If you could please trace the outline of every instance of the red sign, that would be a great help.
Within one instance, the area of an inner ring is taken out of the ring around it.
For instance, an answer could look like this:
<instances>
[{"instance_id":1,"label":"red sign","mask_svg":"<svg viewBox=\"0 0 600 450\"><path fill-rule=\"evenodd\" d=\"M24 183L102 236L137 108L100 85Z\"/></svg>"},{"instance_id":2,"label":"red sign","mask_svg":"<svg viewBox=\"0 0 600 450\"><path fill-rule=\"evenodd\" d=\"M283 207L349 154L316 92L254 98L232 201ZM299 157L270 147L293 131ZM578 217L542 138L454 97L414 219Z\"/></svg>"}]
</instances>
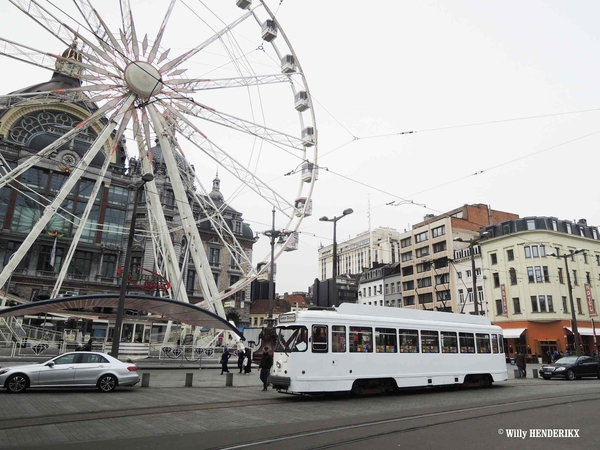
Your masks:
<instances>
[{"instance_id":1,"label":"red sign","mask_svg":"<svg viewBox=\"0 0 600 450\"><path fill-rule=\"evenodd\" d=\"M586 298L588 305L589 313L591 317L596 316L598 315L596 311L595 311L593 299L592 297L590 284L586 283L585 286Z\"/></svg>"},{"instance_id":2,"label":"red sign","mask_svg":"<svg viewBox=\"0 0 600 450\"><path fill-rule=\"evenodd\" d=\"M168 291L171 287L171 283L161 275L148 269L137 267L135 271L129 274L128 284L132 285L146 291ZM117 270L117 275L121 275L124 267L119 267Z\"/></svg>"},{"instance_id":3,"label":"red sign","mask_svg":"<svg viewBox=\"0 0 600 450\"><path fill-rule=\"evenodd\" d=\"M503 309L503 315L504 317L508 317L508 312L506 295L505 284L501 284L502 305Z\"/></svg>"}]
</instances>

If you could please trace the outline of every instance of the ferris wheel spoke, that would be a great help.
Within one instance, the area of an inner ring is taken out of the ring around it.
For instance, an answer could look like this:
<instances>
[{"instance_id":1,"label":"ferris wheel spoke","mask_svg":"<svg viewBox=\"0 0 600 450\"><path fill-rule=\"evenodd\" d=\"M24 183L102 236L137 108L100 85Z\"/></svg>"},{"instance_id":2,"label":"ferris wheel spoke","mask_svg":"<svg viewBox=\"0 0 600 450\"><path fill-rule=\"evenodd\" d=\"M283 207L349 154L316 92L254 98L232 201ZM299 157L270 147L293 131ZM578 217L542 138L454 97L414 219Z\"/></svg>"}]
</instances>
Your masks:
<instances>
[{"instance_id":1,"label":"ferris wheel spoke","mask_svg":"<svg viewBox=\"0 0 600 450\"><path fill-rule=\"evenodd\" d=\"M76 30L66 24L62 25L72 32L71 33L83 42L94 51L96 55L103 60L99 64L103 66L107 65L116 67L120 71L124 70L119 63L118 59L113 54L114 50L109 44L104 41L99 41L102 48L99 47Z\"/></svg>"},{"instance_id":2,"label":"ferris wheel spoke","mask_svg":"<svg viewBox=\"0 0 600 450\"><path fill-rule=\"evenodd\" d=\"M51 298L57 298L64 280L70 267L70 263L74 255L82 235L88 222L88 218L94 207L94 201L88 201L82 215L76 218L76 222L77 228L68 251L64 259L52 293ZM114 154L119 143L133 114L130 106L125 112L117 130L113 137L113 145L111 154ZM111 159L110 155L106 155L101 169L93 188L89 198L93 199L96 198L104 182L106 174L111 163Z\"/></svg>"},{"instance_id":3,"label":"ferris wheel spoke","mask_svg":"<svg viewBox=\"0 0 600 450\"><path fill-rule=\"evenodd\" d=\"M211 223L212 229L217 233L225 247L229 249L230 253L236 264L239 268L246 267L253 267L251 262L235 235L224 219L219 209L203 186L201 181L196 174L194 179L203 195L194 194L195 199L205 216ZM174 139L174 135L170 134L171 140L180 153L184 154L183 150L177 141ZM193 170L190 165L187 159L183 159L184 162L189 170ZM194 185L188 187L193 191ZM168 133L169 127L165 127Z\"/></svg>"},{"instance_id":4,"label":"ferris wheel spoke","mask_svg":"<svg viewBox=\"0 0 600 450\"><path fill-rule=\"evenodd\" d=\"M88 64L71 58L66 58L52 53L46 52L5 39L0 37L0 54L15 59L55 72L63 73L74 78L82 79L91 78L87 75L67 71L66 66L73 65L88 70L99 75L103 75L113 77L119 77L100 66ZM67 64L61 67L57 67L58 60Z\"/></svg>"},{"instance_id":5,"label":"ferris wheel spoke","mask_svg":"<svg viewBox=\"0 0 600 450\"><path fill-rule=\"evenodd\" d=\"M7 109L25 98L32 97L36 97L36 100L43 100L44 98L48 100L61 101L69 100L70 101L94 101L87 97L82 93L91 92L112 92L112 90L118 88L118 85L96 84L90 84L90 85L74 88L68 88L56 89L48 91L41 91L0 95L0 106L3 109Z\"/></svg>"},{"instance_id":6,"label":"ferris wheel spoke","mask_svg":"<svg viewBox=\"0 0 600 450\"><path fill-rule=\"evenodd\" d=\"M224 35L240 24L253 14L251 12L247 12L232 23L215 34L191 50L177 57L159 68L159 72L163 75L169 74L172 69L176 69L180 64L186 61L205 48L222 37Z\"/></svg>"},{"instance_id":7,"label":"ferris wheel spoke","mask_svg":"<svg viewBox=\"0 0 600 450\"><path fill-rule=\"evenodd\" d=\"M53 14L34 0L8 0L26 15L27 15L53 36L57 38L68 47L72 44L75 35ZM101 60L97 58L94 54L88 52L84 49L78 49L78 53L80 53L84 59L95 63L102 64Z\"/></svg>"},{"instance_id":8,"label":"ferris wheel spoke","mask_svg":"<svg viewBox=\"0 0 600 450\"><path fill-rule=\"evenodd\" d=\"M168 84L173 87L177 92L195 92L213 89L231 88L255 86L271 84L290 83L290 77L286 74L273 74L271 75L266 75L243 77L239 77L216 79L176 79L168 80Z\"/></svg>"},{"instance_id":9,"label":"ferris wheel spoke","mask_svg":"<svg viewBox=\"0 0 600 450\"><path fill-rule=\"evenodd\" d=\"M155 59L161 44L164 32L172 11L176 0L171 0L164 17L156 39L150 52L147 60L149 63L153 63Z\"/></svg>"},{"instance_id":10,"label":"ferris wheel spoke","mask_svg":"<svg viewBox=\"0 0 600 450\"><path fill-rule=\"evenodd\" d=\"M184 116L173 110L170 111L180 120L175 125L178 130L190 143L219 164L247 186L288 217L292 217L294 213L294 206L290 203L282 196L277 193L244 166L237 161L218 146L212 142L191 122Z\"/></svg>"},{"instance_id":11,"label":"ferris wheel spoke","mask_svg":"<svg viewBox=\"0 0 600 450\"><path fill-rule=\"evenodd\" d=\"M181 97L175 97L177 109L184 114L191 116L230 128L239 132L258 137L264 141L273 143L278 146L283 146L291 148L300 152L299 155L305 152L303 139L297 137L236 117L201 104L188 99L181 100ZM175 113L175 108L165 102L164 105L173 113ZM166 94L171 96L173 94Z\"/></svg>"},{"instance_id":12,"label":"ferris wheel spoke","mask_svg":"<svg viewBox=\"0 0 600 450\"><path fill-rule=\"evenodd\" d=\"M108 33L106 31L97 20L94 8L92 6L89 2L82 0L73 0L73 4L74 3L87 24L91 33L95 36L97 40L101 41L105 41L108 37Z\"/></svg>"},{"instance_id":13,"label":"ferris wheel spoke","mask_svg":"<svg viewBox=\"0 0 600 450\"><path fill-rule=\"evenodd\" d=\"M125 52L113 34L95 9L88 0L73 0L90 29L91 33L95 36L99 43L104 46L104 45L108 39L112 45L114 50L124 58L125 56Z\"/></svg>"},{"instance_id":14,"label":"ferris wheel spoke","mask_svg":"<svg viewBox=\"0 0 600 450\"><path fill-rule=\"evenodd\" d=\"M11 171L0 177L0 188L5 186L24 172L45 158L49 157L52 153L66 143L70 141L91 126L99 122L111 110L117 107L125 100L122 96L109 101L88 118L82 121L74 128L60 137L33 156L28 159Z\"/></svg>"},{"instance_id":15,"label":"ferris wheel spoke","mask_svg":"<svg viewBox=\"0 0 600 450\"><path fill-rule=\"evenodd\" d=\"M121 28L120 33L123 45L126 50L132 50L130 47L132 43L132 33L133 19L129 0L120 0L121 11L122 29Z\"/></svg>"},{"instance_id":16,"label":"ferris wheel spoke","mask_svg":"<svg viewBox=\"0 0 600 450\"><path fill-rule=\"evenodd\" d=\"M123 104L113 119L107 123L90 148L85 154L71 173L59 192L50 204L46 207L38 220L33 226L30 232L16 252L14 257L9 261L0 274L0 285L4 285L10 275L27 252L31 247L60 207L63 202L79 180L84 174L88 166L101 149L105 142L109 139L119 120L127 111L135 100L135 96L131 95Z\"/></svg>"},{"instance_id":17,"label":"ferris wheel spoke","mask_svg":"<svg viewBox=\"0 0 600 450\"><path fill-rule=\"evenodd\" d=\"M128 11L130 31L130 36L125 33L125 38L127 41L131 41L132 52L136 61L140 59L139 47L136 28L132 13L130 8L128 6ZM147 34L144 39L145 46L143 43L143 51L145 54L147 42Z\"/></svg>"}]
</instances>

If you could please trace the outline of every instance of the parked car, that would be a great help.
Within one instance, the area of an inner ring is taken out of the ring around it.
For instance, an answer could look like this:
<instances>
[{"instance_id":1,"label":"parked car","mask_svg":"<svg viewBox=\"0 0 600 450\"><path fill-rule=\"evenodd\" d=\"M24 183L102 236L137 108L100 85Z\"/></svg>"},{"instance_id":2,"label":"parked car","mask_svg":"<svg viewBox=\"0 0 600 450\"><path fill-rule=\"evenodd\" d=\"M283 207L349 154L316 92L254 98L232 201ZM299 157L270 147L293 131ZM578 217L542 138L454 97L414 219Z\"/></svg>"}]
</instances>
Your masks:
<instances>
[{"instance_id":1,"label":"parked car","mask_svg":"<svg viewBox=\"0 0 600 450\"><path fill-rule=\"evenodd\" d=\"M113 391L118 386L133 386L139 382L139 376L136 365L132 363L125 363L107 354L98 352L81 351L65 353L43 363L15 366L0 368L0 384L10 392L15 393L22 392L28 388L81 387L96 387L103 392Z\"/></svg>"},{"instance_id":2,"label":"parked car","mask_svg":"<svg viewBox=\"0 0 600 450\"><path fill-rule=\"evenodd\" d=\"M555 363L542 365L539 373L542 377L547 380L553 377L560 377L569 380L579 379L583 377L598 377L600 380L600 362L596 359L586 356L569 356L558 359Z\"/></svg>"}]
</instances>

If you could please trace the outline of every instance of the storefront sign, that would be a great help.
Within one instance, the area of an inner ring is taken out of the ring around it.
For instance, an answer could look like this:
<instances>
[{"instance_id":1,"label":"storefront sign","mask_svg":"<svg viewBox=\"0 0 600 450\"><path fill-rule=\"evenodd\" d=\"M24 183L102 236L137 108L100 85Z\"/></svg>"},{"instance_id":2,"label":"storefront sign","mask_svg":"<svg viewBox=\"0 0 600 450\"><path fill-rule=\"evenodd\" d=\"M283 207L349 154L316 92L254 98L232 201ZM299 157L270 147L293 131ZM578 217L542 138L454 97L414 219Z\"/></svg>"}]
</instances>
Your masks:
<instances>
[{"instance_id":1,"label":"storefront sign","mask_svg":"<svg viewBox=\"0 0 600 450\"><path fill-rule=\"evenodd\" d=\"M170 282L163 277L163 276L148 269L138 267L133 272L129 274L128 284L132 285L146 291L168 291L171 287ZM121 276L124 267L119 267L117 270L117 275Z\"/></svg>"},{"instance_id":2,"label":"storefront sign","mask_svg":"<svg viewBox=\"0 0 600 450\"><path fill-rule=\"evenodd\" d=\"M588 306L590 316L592 317L598 315L596 311L595 311L593 299L592 297L590 284L586 283L585 286L586 298Z\"/></svg>"},{"instance_id":3,"label":"storefront sign","mask_svg":"<svg viewBox=\"0 0 600 450\"><path fill-rule=\"evenodd\" d=\"M503 315L504 317L508 317L508 311L507 304L506 293L505 284L501 284L502 305L503 311Z\"/></svg>"}]
</instances>

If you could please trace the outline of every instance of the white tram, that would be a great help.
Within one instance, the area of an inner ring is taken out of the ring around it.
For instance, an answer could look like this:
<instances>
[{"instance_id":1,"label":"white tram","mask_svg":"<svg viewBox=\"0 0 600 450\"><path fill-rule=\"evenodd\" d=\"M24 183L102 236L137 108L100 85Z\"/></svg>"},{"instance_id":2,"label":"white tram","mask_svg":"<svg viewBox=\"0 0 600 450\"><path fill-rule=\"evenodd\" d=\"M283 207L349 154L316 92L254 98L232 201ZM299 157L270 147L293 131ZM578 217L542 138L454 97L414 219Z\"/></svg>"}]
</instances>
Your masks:
<instances>
[{"instance_id":1,"label":"white tram","mask_svg":"<svg viewBox=\"0 0 600 450\"><path fill-rule=\"evenodd\" d=\"M274 364L271 370L270 383L279 391L293 393L316 393L350 391L357 393L373 389L383 392L409 387L477 384L485 387L508 379L503 343L502 328L491 325L489 319L479 316L361 305L343 303L340 307L323 310L307 310L280 315L277 330L277 343L274 354Z\"/></svg>"}]
</instances>

